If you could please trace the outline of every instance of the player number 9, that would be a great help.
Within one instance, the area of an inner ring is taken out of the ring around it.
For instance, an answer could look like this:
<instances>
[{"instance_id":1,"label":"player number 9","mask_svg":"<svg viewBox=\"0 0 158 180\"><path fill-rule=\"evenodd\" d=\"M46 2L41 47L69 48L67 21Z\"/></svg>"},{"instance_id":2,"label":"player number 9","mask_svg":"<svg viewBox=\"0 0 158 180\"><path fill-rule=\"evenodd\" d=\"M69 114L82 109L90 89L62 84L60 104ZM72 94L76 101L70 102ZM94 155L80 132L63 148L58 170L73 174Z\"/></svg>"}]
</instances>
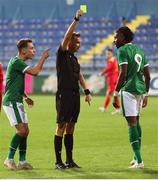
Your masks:
<instances>
[{"instance_id":1,"label":"player number 9","mask_svg":"<svg viewBox=\"0 0 158 180\"><path fill-rule=\"evenodd\" d=\"M138 71L139 73L141 65L142 61L142 56L139 54L135 54L134 60L135 60L138 65L137 73Z\"/></svg>"}]
</instances>

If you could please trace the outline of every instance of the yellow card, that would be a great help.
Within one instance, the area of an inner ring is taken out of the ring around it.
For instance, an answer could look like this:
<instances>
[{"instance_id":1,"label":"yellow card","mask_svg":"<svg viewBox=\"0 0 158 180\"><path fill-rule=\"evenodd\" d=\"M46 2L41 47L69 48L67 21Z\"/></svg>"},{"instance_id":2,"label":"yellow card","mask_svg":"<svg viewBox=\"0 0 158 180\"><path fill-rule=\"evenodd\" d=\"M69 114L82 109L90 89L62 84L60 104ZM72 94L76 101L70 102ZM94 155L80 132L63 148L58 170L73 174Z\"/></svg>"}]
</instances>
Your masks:
<instances>
[{"instance_id":1,"label":"yellow card","mask_svg":"<svg viewBox=\"0 0 158 180\"><path fill-rule=\"evenodd\" d=\"M84 11L83 12L83 13L87 13L87 5L80 5L80 10Z\"/></svg>"}]
</instances>

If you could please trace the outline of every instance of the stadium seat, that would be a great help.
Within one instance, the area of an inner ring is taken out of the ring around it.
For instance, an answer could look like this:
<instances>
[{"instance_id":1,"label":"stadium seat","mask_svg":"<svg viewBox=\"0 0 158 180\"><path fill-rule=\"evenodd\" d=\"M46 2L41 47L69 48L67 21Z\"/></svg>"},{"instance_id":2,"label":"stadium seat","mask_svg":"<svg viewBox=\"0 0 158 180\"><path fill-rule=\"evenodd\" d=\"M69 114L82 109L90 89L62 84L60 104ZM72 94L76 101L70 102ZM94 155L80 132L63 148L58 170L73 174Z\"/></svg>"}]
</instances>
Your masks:
<instances>
[{"instance_id":1,"label":"stadium seat","mask_svg":"<svg viewBox=\"0 0 158 180\"><path fill-rule=\"evenodd\" d=\"M51 47L52 51L50 59L54 60L52 61L48 61L45 67L55 67L55 63L53 61L55 61L56 52L60 43L61 42L67 27L68 27L72 19L68 18L43 19L38 18L36 19L26 19L28 20L23 19L17 20L13 22L11 19L0 19L0 44L2 52L0 56L0 60L4 65L4 69L6 62L11 58L8 56L13 56L16 52L16 44L17 40L21 38L26 37L32 38L35 42L37 50L37 58L45 48ZM83 53L88 50L97 43L101 41L101 39L107 36L120 26L120 19L115 17L108 19L104 17L103 18L93 17L83 17L82 20L78 26L76 30L81 32L81 38L82 44L80 50L78 54L79 55ZM140 25L135 34L135 38L134 42L142 47L146 53L147 57L151 62L155 62L158 58L158 17L152 16L151 17L147 25ZM94 51L94 54L92 60L95 60L95 65L99 67L105 66L104 60L105 58L104 54L100 55L96 55ZM85 63L83 63L82 67L91 67L93 63L88 65ZM155 64L151 63L151 66Z\"/></svg>"}]
</instances>

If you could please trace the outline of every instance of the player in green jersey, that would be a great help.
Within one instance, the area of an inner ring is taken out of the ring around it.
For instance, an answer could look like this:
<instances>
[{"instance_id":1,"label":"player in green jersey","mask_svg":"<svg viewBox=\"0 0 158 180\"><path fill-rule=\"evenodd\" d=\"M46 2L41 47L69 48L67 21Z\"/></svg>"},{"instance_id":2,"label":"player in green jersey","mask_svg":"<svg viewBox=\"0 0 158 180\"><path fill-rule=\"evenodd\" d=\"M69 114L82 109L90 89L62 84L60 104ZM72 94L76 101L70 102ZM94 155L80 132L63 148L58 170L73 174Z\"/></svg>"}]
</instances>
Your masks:
<instances>
[{"instance_id":1,"label":"player in green jersey","mask_svg":"<svg viewBox=\"0 0 158 180\"><path fill-rule=\"evenodd\" d=\"M150 81L150 75L148 66L149 66L146 58L142 49L141 49L136 45L131 43L134 37L133 32L127 27L120 27L116 32L114 39L115 44L118 49L117 54L118 63L120 67L120 72L118 81L115 89L114 96L113 106L117 109L117 103L116 98L119 94L120 89L121 91L121 97L123 113L127 121L129 129L129 138L134 154L134 158L130 164L130 168L143 168L144 166L142 159L140 150L141 146L141 129L139 121L140 111L142 107L146 107L147 105L148 94Z\"/></svg>"},{"instance_id":2,"label":"player in green jersey","mask_svg":"<svg viewBox=\"0 0 158 180\"><path fill-rule=\"evenodd\" d=\"M31 164L27 163L26 159L27 139L29 132L28 124L27 115L24 109L23 103L23 99L24 97L26 103L30 106L33 106L34 102L25 94L24 89L24 81L25 73L32 74L30 75L36 76L41 70L46 59L48 58L49 54L49 50L44 51L42 54L40 59L37 64L33 67L28 66L25 62L26 60L31 59L34 57L36 51L32 41L31 39L21 39L17 44L18 51L18 55L10 60L7 68L6 77L6 84L5 93L3 97L3 108L10 122L11 126L15 126L17 132L16 133L13 137L10 144L9 148L9 152L7 158L4 162L4 165L8 167L8 168L12 170L23 169L31 169L33 168ZM19 149L19 162L17 166L14 161L14 156L17 149L18 147Z\"/></svg>"}]
</instances>

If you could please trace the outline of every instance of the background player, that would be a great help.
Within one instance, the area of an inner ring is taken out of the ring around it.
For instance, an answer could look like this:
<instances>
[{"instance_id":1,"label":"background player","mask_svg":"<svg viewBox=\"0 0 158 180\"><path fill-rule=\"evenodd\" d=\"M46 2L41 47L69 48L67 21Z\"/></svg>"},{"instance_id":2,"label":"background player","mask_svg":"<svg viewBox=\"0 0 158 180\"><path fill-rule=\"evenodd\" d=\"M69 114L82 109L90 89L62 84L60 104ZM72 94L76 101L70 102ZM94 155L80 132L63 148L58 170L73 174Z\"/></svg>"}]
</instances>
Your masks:
<instances>
[{"instance_id":1,"label":"background player","mask_svg":"<svg viewBox=\"0 0 158 180\"><path fill-rule=\"evenodd\" d=\"M104 112L108 106L110 102L111 96L113 93L114 92L118 77L118 75L119 73L117 60L113 53L113 50L111 49L107 49L106 52L106 60L107 64L105 69L101 71L100 76L106 75L106 82L107 88L106 93L106 97L103 107L101 107L98 109L102 112ZM119 101L119 97L117 97L117 101L118 101L117 103L119 106L117 107L115 112L111 112L113 113L111 114L120 113L120 109Z\"/></svg>"}]
</instances>

